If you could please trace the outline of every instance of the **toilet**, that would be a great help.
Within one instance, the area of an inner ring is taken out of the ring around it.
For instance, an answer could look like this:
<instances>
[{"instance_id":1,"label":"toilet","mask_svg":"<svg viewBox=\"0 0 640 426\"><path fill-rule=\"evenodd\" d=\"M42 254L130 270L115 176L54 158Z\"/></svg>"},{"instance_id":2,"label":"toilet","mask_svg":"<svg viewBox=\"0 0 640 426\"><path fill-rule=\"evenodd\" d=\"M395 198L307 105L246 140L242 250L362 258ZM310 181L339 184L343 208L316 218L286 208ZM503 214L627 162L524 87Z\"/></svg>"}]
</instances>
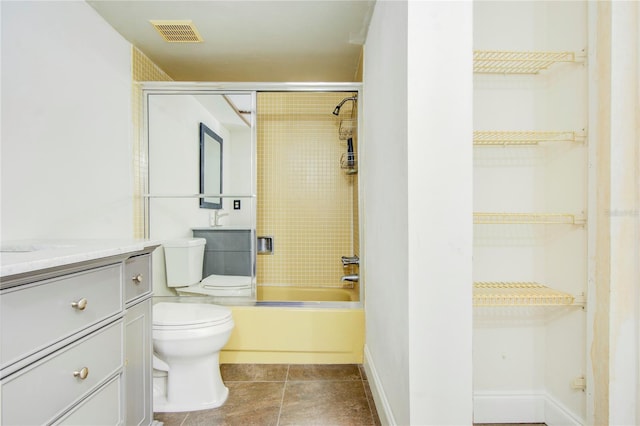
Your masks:
<instances>
[{"instance_id":1,"label":"toilet","mask_svg":"<svg viewBox=\"0 0 640 426\"><path fill-rule=\"evenodd\" d=\"M179 295L199 295L229 297L244 297L251 296L252 290L252 277L250 276L212 274L202 279L206 239L202 238L192 238L163 242L165 257L167 277L167 287L172 288Z\"/></svg>"},{"instance_id":2,"label":"toilet","mask_svg":"<svg viewBox=\"0 0 640 426\"><path fill-rule=\"evenodd\" d=\"M231 310L225 307L204 303L188 303L158 302L153 307L152 335L154 352L153 357L154 376L153 381L154 412L178 412L202 410L219 407L226 401L229 391L222 381L219 364L219 352L228 341L234 326ZM194 243L188 239L181 247L182 254L167 261L167 273L176 279L186 282L194 280L200 281L202 273L202 248L204 244Z\"/></svg>"}]
</instances>

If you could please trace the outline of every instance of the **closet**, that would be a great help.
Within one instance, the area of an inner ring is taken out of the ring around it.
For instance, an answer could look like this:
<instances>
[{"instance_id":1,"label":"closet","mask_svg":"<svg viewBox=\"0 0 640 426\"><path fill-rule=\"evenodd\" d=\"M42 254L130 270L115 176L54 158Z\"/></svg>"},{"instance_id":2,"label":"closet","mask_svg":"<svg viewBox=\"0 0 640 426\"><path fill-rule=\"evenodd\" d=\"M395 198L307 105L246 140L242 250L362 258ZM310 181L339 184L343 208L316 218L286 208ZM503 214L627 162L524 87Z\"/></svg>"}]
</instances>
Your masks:
<instances>
[{"instance_id":1,"label":"closet","mask_svg":"<svg viewBox=\"0 0 640 426\"><path fill-rule=\"evenodd\" d=\"M512 423L583 424L586 414L585 376L587 364L585 297L588 283L586 210L587 204L588 126L587 61L587 3L575 1L474 2L474 354L474 422L479 423Z\"/></svg>"}]
</instances>

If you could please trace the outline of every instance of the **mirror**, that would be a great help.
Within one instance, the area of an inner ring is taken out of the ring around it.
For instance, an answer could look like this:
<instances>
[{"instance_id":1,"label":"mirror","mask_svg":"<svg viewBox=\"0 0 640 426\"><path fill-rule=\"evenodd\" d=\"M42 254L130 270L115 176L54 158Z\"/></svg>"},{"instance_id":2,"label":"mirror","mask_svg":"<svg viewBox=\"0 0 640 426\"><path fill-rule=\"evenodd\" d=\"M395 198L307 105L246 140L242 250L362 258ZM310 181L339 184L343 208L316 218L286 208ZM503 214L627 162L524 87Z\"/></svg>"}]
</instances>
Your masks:
<instances>
[{"instance_id":1,"label":"mirror","mask_svg":"<svg viewBox=\"0 0 640 426\"><path fill-rule=\"evenodd\" d=\"M223 139L201 121L200 126L200 194L222 194L223 190L222 181L222 149ZM200 208L215 209L222 209L222 198L200 198Z\"/></svg>"}]
</instances>

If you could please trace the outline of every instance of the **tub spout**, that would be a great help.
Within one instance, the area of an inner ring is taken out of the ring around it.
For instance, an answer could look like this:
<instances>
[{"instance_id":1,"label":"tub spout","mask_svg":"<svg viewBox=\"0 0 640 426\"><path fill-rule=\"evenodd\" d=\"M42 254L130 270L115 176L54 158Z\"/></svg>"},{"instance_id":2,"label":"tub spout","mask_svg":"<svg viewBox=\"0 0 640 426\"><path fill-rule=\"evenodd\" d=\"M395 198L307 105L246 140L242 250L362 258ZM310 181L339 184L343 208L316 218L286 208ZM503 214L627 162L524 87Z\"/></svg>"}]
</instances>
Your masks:
<instances>
[{"instance_id":1,"label":"tub spout","mask_svg":"<svg viewBox=\"0 0 640 426\"><path fill-rule=\"evenodd\" d=\"M346 275L341 278L341 279L343 282L347 281L351 282L355 282L359 281L359 277L358 274L349 274L351 275Z\"/></svg>"}]
</instances>

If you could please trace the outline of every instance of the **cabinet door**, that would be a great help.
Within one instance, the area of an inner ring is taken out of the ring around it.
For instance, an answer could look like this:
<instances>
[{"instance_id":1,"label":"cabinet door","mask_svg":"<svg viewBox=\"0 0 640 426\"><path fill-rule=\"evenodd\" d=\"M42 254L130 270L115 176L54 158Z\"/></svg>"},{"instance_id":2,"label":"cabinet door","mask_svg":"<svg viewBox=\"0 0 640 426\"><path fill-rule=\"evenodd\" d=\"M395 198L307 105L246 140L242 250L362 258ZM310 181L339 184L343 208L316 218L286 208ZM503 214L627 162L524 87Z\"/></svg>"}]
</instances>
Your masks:
<instances>
[{"instance_id":1,"label":"cabinet door","mask_svg":"<svg viewBox=\"0 0 640 426\"><path fill-rule=\"evenodd\" d=\"M151 316L152 300L148 298L126 309L125 318L125 365L124 370L125 392L125 425L149 425L152 420L152 355Z\"/></svg>"}]
</instances>

